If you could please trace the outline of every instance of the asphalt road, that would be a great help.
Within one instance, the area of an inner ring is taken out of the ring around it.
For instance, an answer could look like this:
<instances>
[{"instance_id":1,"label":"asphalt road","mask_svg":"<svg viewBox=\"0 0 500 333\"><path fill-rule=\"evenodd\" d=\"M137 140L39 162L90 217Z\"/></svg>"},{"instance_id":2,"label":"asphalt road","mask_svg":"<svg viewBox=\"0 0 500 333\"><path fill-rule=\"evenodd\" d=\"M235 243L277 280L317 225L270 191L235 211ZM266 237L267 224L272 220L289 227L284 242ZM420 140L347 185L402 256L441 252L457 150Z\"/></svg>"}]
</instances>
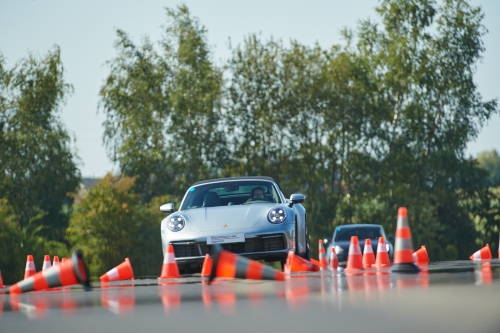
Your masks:
<instances>
[{"instance_id":1,"label":"asphalt road","mask_svg":"<svg viewBox=\"0 0 500 333\"><path fill-rule=\"evenodd\" d=\"M415 275L373 272L353 276L338 272L320 272L293 276L284 282L272 281L238 280L218 281L210 285L201 282L201 278L196 276L158 284L158 279L144 279L111 283L102 288L98 283L89 293L77 288L29 293L16 296L0 294L0 332L234 332L482 332L500 332L500 261L495 259L483 265L469 261L444 262L431 264L426 272Z\"/></svg>"}]
</instances>

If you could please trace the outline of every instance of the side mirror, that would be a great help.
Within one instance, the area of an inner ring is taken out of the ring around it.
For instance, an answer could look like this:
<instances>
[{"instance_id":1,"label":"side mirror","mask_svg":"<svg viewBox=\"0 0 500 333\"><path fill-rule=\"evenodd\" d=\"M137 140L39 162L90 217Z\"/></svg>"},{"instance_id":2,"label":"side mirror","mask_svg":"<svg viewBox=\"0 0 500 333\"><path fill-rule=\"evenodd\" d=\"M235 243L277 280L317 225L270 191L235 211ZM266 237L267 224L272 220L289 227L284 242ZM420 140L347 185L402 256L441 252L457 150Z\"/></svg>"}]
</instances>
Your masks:
<instances>
[{"instance_id":1,"label":"side mirror","mask_svg":"<svg viewBox=\"0 0 500 333\"><path fill-rule=\"evenodd\" d=\"M302 194L298 194L296 193L291 195L289 200L290 201L289 206L289 207L293 207L294 203L295 204L301 203L305 201L306 196Z\"/></svg>"},{"instance_id":2,"label":"side mirror","mask_svg":"<svg viewBox=\"0 0 500 333\"><path fill-rule=\"evenodd\" d=\"M389 242L394 243L395 239L396 238L392 235L388 236L388 238Z\"/></svg>"},{"instance_id":3,"label":"side mirror","mask_svg":"<svg viewBox=\"0 0 500 333\"><path fill-rule=\"evenodd\" d=\"M173 213L175 211L173 203L168 203L161 206L160 207L160 211L164 213Z\"/></svg>"}]
</instances>

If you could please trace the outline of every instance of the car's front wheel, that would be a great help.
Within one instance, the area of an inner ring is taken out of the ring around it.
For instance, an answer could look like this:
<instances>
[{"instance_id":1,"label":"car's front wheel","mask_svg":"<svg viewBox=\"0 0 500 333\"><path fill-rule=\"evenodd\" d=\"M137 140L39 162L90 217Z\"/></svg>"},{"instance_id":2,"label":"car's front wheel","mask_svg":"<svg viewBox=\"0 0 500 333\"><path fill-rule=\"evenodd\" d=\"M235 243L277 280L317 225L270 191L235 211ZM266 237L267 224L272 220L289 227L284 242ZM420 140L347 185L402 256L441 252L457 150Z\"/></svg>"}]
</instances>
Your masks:
<instances>
[{"instance_id":1,"label":"car's front wheel","mask_svg":"<svg viewBox=\"0 0 500 333\"><path fill-rule=\"evenodd\" d=\"M309 239L309 235L308 230L307 223L306 221L305 232L306 246L306 250L304 255L303 258L309 260L310 262L311 257L310 244Z\"/></svg>"},{"instance_id":2,"label":"car's front wheel","mask_svg":"<svg viewBox=\"0 0 500 333\"><path fill-rule=\"evenodd\" d=\"M306 249L303 255L300 254L298 246L299 242L299 237L298 232L295 233L296 248L295 253L296 255L300 255L303 259L309 260L311 259L309 239L309 235L307 226L307 222L306 221L305 230L305 236L304 234L305 240L305 245ZM299 230L298 226L298 222L296 219L296 223L295 230L298 231Z\"/></svg>"}]
</instances>

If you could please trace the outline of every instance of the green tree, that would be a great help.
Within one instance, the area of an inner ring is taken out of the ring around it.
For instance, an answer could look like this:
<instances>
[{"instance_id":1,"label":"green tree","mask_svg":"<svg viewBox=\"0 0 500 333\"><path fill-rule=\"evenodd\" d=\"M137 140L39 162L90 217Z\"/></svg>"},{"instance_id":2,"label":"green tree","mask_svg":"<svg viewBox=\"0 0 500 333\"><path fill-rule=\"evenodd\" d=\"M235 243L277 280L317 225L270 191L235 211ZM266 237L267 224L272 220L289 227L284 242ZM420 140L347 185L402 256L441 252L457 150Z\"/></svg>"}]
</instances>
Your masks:
<instances>
[{"instance_id":1,"label":"green tree","mask_svg":"<svg viewBox=\"0 0 500 333\"><path fill-rule=\"evenodd\" d=\"M41 58L31 55L25 59L21 59L12 70L0 70L0 197L5 197L18 218L21 229L27 229L29 235L39 228L39 234L49 240L62 241L68 223L71 200L67 194L74 191L80 183L80 174L76 164L77 157L71 145L71 140L60 118L60 111L67 95L72 91L72 87L64 81L64 69L61 61L59 48L56 47Z\"/></svg>"},{"instance_id":2,"label":"green tree","mask_svg":"<svg viewBox=\"0 0 500 333\"><path fill-rule=\"evenodd\" d=\"M478 154L477 159L480 168L486 171L488 174L490 186L496 187L500 185L500 157L496 149L491 151L484 151Z\"/></svg>"},{"instance_id":3,"label":"green tree","mask_svg":"<svg viewBox=\"0 0 500 333\"><path fill-rule=\"evenodd\" d=\"M87 259L91 276L96 278L103 274L123 261L125 257L129 257L132 263L135 275L140 276L157 274L161 267L162 258L161 239L159 231L161 219L157 200L153 200L154 208L148 205L140 205L139 195L133 192L135 178L117 177L108 174L86 193L79 197L74 205L74 212L67 231L67 238L72 245L82 249Z\"/></svg>"},{"instance_id":4,"label":"green tree","mask_svg":"<svg viewBox=\"0 0 500 333\"><path fill-rule=\"evenodd\" d=\"M375 164L381 165L372 169L380 173L369 175L384 207L382 215L386 221L394 221L397 206L409 206L410 218L417 242L440 243L442 247L450 244L456 246L460 257L465 257L475 239L474 229L466 211L458 205L462 195L472 197L479 191L484 190L474 164L465 158L466 143L476 136L482 123L498 111L496 100L484 102L473 81L476 65L484 49L482 38L486 30L481 24L484 13L461 0L448 0L441 2L422 0L384 0L377 9L382 21L381 28L376 24L368 21L362 22L358 34L357 52L361 58L369 64L371 83L376 89L371 91L373 116L369 118L367 148L364 153L373 155Z\"/></svg>"},{"instance_id":5,"label":"green tree","mask_svg":"<svg viewBox=\"0 0 500 333\"><path fill-rule=\"evenodd\" d=\"M119 30L116 45L118 56L107 63L111 71L101 91L101 108L106 115L104 139L111 159L119 163L121 171L130 176L138 177L136 185L142 196L143 201L149 201L153 197L167 193L182 195L186 187L195 181L220 174L220 168L227 155L223 133L220 129L222 73L211 61L211 54L206 41L206 30L190 14L186 6L180 6L175 10L167 9L168 24L165 29L165 38L158 43L159 50L146 38L141 46L136 46L125 33Z\"/></svg>"}]
</instances>

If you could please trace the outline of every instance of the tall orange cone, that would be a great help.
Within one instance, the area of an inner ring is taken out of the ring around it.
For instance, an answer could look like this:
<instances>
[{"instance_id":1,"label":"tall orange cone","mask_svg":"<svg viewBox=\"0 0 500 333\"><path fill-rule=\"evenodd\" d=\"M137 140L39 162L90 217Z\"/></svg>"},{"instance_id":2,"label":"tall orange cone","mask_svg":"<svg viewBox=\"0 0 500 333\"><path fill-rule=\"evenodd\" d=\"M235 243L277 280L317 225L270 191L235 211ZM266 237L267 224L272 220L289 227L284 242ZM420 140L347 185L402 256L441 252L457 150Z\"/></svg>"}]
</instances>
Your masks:
<instances>
[{"instance_id":1,"label":"tall orange cone","mask_svg":"<svg viewBox=\"0 0 500 333\"><path fill-rule=\"evenodd\" d=\"M90 290L89 277L88 271L84 262L82 254L80 250L76 250L73 254L71 259L63 263L58 267L52 267L41 271L11 286L9 289L9 294L18 294L26 292L56 287L76 284L80 283L84 286L85 290Z\"/></svg>"},{"instance_id":2,"label":"tall orange cone","mask_svg":"<svg viewBox=\"0 0 500 333\"><path fill-rule=\"evenodd\" d=\"M375 264L375 258L372 247L371 240L366 238L365 242L363 256L363 266L365 269L370 268Z\"/></svg>"},{"instance_id":3,"label":"tall orange cone","mask_svg":"<svg viewBox=\"0 0 500 333\"><path fill-rule=\"evenodd\" d=\"M429 259L427 251L425 246L421 246L421 248L415 252L413 254L414 263L418 265L425 265L429 263Z\"/></svg>"},{"instance_id":4,"label":"tall orange cone","mask_svg":"<svg viewBox=\"0 0 500 333\"><path fill-rule=\"evenodd\" d=\"M284 281L285 277L283 272L277 270L271 267L250 259L243 257L222 249L221 245L213 245L212 249L213 259L212 271L209 280L209 284L215 277L226 278L236 278L262 280L277 280Z\"/></svg>"},{"instance_id":5,"label":"tall orange cone","mask_svg":"<svg viewBox=\"0 0 500 333\"><path fill-rule=\"evenodd\" d=\"M413 249L412 238L410 228L408 223L407 210L405 207L399 207L398 214L396 236L394 254L394 264L391 269L393 272L410 273L418 273L420 270L413 261Z\"/></svg>"},{"instance_id":6,"label":"tall orange cone","mask_svg":"<svg viewBox=\"0 0 500 333\"><path fill-rule=\"evenodd\" d=\"M122 263L101 276L100 279L101 282L108 282L121 280L134 279L134 276L132 267L129 258L125 258L125 261Z\"/></svg>"},{"instance_id":7,"label":"tall orange cone","mask_svg":"<svg viewBox=\"0 0 500 333\"><path fill-rule=\"evenodd\" d=\"M59 258L58 256L55 256L54 255L53 260L52 266L58 266L60 265Z\"/></svg>"},{"instance_id":8,"label":"tall orange cone","mask_svg":"<svg viewBox=\"0 0 500 333\"><path fill-rule=\"evenodd\" d=\"M379 237L378 241L377 252L376 261L374 266L377 268L389 267L390 265L390 261L386 246L385 239L384 237Z\"/></svg>"},{"instance_id":9,"label":"tall orange cone","mask_svg":"<svg viewBox=\"0 0 500 333\"><path fill-rule=\"evenodd\" d=\"M201 275L202 277L206 277L210 276L212 269L212 258L209 257L211 256L207 253L205 257L204 263L203 263Z\"/></svg>"},{"instance_id":10,"label":"tall orange cone","mask_svg":"<svg viewBox=\"0 0 500 333\"><path fill-rule=\"evenodd\" d=\"M355 272L363 269L363 260L359 243L358 238L357 236L351 236L350 247L349 246L348 258L346 267L345 271L348 272Z\"/></svg>"},{"instance_id":11,"label":"tall orange cone","mask_svg":"<svg viewBox=\"0 0 500 333\"><path fill-rule=\"evenodd\" d=\"M320 270L323 270L328 268L328 266L325 249L324 250L323 241L320 239L319 239L318 243L319 254Z\"/></svg>"},{"instance_id":12,"label":"tall orange cone","mask_svg":"<svg viewBox=\"0 0 500 333\"><path fill-rule=\"evenodd\" d=\"M469 257L472 260L483 260L492 259L492 257L490 249L489 244L485 244L487 245L477 251Z\"/></svg>"},{"instance_id":13,"label":"tall orange cone","mask_svg":"<svg viewBox=\"0 0 500 333\"><path fill-rule=\"evenodd\" d=\"M27 256L27 261L25 271L24 279L28 279L27 278L36 274L36 269L32 254Z\"/></svg>"},{"instance_id":14,"label":"tall orange cone","mask_svg":"<svg viewBox=\"0 0 500 333\"><path fill-rule=\"evenodd\" d=\"M332 246L331 250L330 263L330 269L332 270L336 270L338 267L338 258L335 251L334 247Z\"/></svg>"},{"instance_id":15,"label":"tall orange cone","mask_svg":"<svg viewBox=\"0 0 500 333\"><path fill-rule=\"evenodd\" d=\"M45 255L44 258L43 267L42 265L42 270L45 270L51 267L52 266L51 264L50 257L49 255Z\"/></svg>"},{"instance_id":16,"label":"tall orange cone","mask_svg":"<svg viewBox=\"0 0 500 333\"><path fill-rule=\"evenodd\" d=\"M0 288L5 288L5 284L4 286L2 276L1 274L1 270L0 272Z\"/></svg>"},{"instance_id":17,"label":"tall orange cone","mask_svg":"<svg viewBox=\"0 0 500 333\"><path fill-rule=\"evenodd\" d=\"M297 255L292 251L288 251L288 255L284 269L285 273L300 272L312 272L319 271L319 266L318 266L307 260Z\"/></svg>"},{"instance_id":18,"label":"tall orange cone","mask_svg":"<svg viewBox=\"0 0 500 333\"><path fill-rule=\"evenodd\" d=\"M164 259L162 267L161 275L158 279L175 278L181 278L176 260L175 261L175 256L174 249L172 245L169 245L166 252L164 256Z\"/></svg>"}]
</instances>

